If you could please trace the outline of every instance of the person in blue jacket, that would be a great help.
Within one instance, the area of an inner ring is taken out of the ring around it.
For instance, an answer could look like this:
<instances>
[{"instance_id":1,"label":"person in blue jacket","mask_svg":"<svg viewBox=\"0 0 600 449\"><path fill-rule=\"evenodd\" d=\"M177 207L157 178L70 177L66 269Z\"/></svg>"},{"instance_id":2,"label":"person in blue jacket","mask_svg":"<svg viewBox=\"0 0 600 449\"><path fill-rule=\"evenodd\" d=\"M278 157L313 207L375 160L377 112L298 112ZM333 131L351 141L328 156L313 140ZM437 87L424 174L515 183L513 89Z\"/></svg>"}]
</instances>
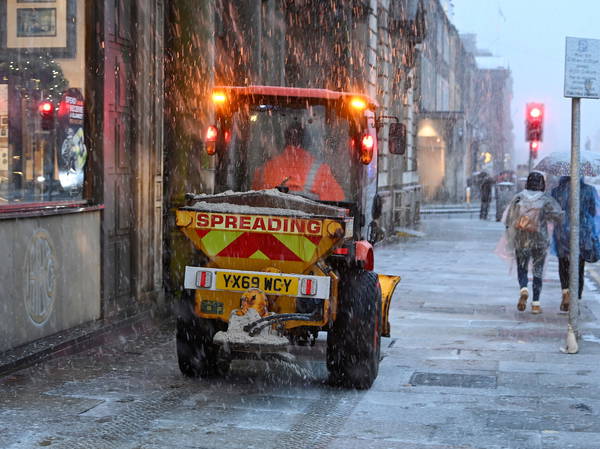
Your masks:
<instances>
[{"instance_id":1,"label":"person in blue jacket","mask_svg":"<svg viewBox=\"0 0 600 449\"><path fill-rule=\"evenodd\" d=\"M568 311L570 300L569 288L570 244L570 176L564 176L560 178L558 186L553 189L551 194L565 212L562 221L554 228L553 237L553 243L559 262L559 274L562 291L561 311ZM594 187L584 183L583 177L580 181L580 247L579 270L579 283L578 298L581 300L584 281L584 270L585 262L596 262L600 256L599 252L600 248L598 242L598 230L595 222L597 209L598 195Z\"/></svg>"}]
</instances>

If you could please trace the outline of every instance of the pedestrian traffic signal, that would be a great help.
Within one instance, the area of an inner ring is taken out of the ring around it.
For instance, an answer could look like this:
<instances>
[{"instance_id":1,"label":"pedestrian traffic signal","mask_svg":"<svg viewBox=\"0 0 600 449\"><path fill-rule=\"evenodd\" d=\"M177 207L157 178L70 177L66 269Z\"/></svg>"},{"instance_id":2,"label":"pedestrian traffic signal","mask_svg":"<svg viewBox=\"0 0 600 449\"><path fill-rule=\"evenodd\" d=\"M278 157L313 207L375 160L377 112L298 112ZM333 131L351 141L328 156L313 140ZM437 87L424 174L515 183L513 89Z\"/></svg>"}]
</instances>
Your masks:
<instances>
[{"instance_id":1,"label":"pedestrian traffic signal","mask_svg":"<svg viewBox=\"0 0 600 449\"><path fill-rule=\"evenodd\" d=\"M530 149L531 157L532 159L536 159L538 154L538 151L540 146L540 142L536 140L532 140L534 141L530 141Z\"/></svg>"},{"instance_id":2,"label":"pedestrian traffic signal","mask_svg":"<svg viewBox=\"0 0 600 449\"><path fill-rule=\"evenodd\" d=\"M38 105L38 109L41 119L41 129L46 131L54 129L54 111L55 109L53 103L49 101L43 101Z\"/></svg>"},{"instance_id":3,"label":"pedestrian traffic signal","mask_svg":"<svg viewBox=\"0 0 600 449\"><path fill-rule=\"evenodd\" d=\"M526 140L530 142L535 141L542 141L543 133L544 104L539 103L528 103L526 106L525 134Z\"/></svg>"}]
</instances>

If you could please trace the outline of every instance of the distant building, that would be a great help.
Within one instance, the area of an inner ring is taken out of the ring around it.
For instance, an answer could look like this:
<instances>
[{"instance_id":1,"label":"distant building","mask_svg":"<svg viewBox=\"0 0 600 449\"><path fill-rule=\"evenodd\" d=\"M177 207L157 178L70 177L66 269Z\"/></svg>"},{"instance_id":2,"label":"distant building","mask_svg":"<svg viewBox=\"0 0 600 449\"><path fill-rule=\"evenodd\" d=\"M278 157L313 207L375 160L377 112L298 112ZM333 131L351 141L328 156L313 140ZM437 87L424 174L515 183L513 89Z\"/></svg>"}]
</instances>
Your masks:
<instances>
[{"instance_id":1,"label":"distant building","mask_svg":"<svg viewBox=\"0 0 600 449\"><path fill-rule=\"evenodd\" d=\"M476 79L476 100L475 107L477 111L479 138L473 155L475 171L485 169L496 174L504 170L513 169L514 134L510 108L512 99L512 77L507 62L501 58L486 56L476 57L478 67Z\"/></svg>"},{"instance_id":2,"label":"distant building","mask_svg":"<svg viewBox=\"0 0 600 449\"><path fill-rule=\"evenodd\" d=\"M475 99L471 107L476 134L470 153L470 165L474 173L483 170L493 173L514 169L513 153L514 149L514 142L513 126L510 111L512 99L512 77L508 63L505 58L495 56L489 51L477 47L476 34L462 34L461 38L466 49L476 57L477 71L474 79Z\"/></svg>"},{"instance_id":3,"label":"distant building","mask_svg":"<svg viewBox=\"0 0 600 449\"><path fill-rule=\"evenodd\" d=\"M476 68L474 56L466 50L455 27L451 24L440 0L427 0L426 5L426 23L427 35L419 53L417 91L418 128L417 133L417 156L418 172L423 191L423 202L442 201L460 201L464 199L466 185L468 174L468 150L474 134L474 119L471 109L475 93L474 84Z\"/></svg>"},{"instance_id":4,"label":"distant building","mask_svg":"<svg viewBox=\"0 0 600 449\"><path fill-rule=\"evenodd\" d=\"M510 106L512 98L512 78L506 61L492 56L490 52L477 48L475 34L460 35L447 16L452 15L452 3L439 0L426 0L425 5L426 36L418 54L415 106L417 115L417 153L416 160L424 202L455 202L464 200L466 187L473 175L481 171L494 175L513 167L513 129L510 113Z\"/></svg>"}]
</instances>

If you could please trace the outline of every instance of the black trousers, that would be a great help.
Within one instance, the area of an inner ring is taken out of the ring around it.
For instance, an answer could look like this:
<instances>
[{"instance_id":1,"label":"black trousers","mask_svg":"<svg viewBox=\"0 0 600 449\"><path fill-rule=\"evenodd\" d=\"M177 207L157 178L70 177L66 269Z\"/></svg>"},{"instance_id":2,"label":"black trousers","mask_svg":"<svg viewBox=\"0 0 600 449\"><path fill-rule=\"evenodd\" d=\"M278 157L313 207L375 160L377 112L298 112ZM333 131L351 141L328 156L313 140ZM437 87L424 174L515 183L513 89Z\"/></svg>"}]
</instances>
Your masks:
<instances>
[{"instance_id":1,"label":"black trousers","mask_svg":"<svg viewBox=\"0 0 600 449\"><path fill-rule=\"evenodd\" d=\"M487 220L489 207L491 201L481 201L480 214L480 219L482 219Z\"/></svg>"},{"instance_id":2,"label":"black trousers","mask_svg":"<svg viewBox=\"0 0 600 449\"><path fill-rule=\"evenodd\" d=\"M568 257L559 258L559 274L561 286L562 289L569 289L569 277L570 261ZM581 299L583 290L584 282L584 268L585 262L583 258L580 258L579 265L579 283L578 298Z\"/></svg>"}]
</instances>

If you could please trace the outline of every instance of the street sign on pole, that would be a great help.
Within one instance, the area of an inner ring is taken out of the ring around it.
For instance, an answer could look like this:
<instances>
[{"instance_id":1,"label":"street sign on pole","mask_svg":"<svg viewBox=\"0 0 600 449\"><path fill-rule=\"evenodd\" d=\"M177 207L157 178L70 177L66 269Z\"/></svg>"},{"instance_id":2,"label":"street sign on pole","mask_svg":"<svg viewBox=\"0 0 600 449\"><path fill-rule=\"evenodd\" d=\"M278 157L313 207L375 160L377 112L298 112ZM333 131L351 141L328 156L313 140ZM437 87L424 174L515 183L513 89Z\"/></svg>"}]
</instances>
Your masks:
<instances>
[{"instance_id":1,"label":"street sign on pole","mask_svg":"<svg viewBox=\"0 0 600 449\"><path fill-rule=\"evenodd\" d=\"M569 353L576 353L579 349L577 341L580 337L579 324L579 293L580 227L580 123L581 118L580 107L580 98L600 98L600 40L566 37L564 96L572 98L570 193L571 198L569 216L570 229L569 268L569 293L570 297L569 312L569 322L567 332L567 342L564 352Z\"/></svg>"},{"instance_id":2,"label":"street sign on pole","mask_svg":"<svg viewBox=\"0 0 600 449\"><path fill-rule=\"evenodd\" d=\"M600 98L600 40L596 39L589 39L570 37L566 37L565 68L564 97L577 98L591 98L596 99Z\"/></svg>"}]
</instances>

